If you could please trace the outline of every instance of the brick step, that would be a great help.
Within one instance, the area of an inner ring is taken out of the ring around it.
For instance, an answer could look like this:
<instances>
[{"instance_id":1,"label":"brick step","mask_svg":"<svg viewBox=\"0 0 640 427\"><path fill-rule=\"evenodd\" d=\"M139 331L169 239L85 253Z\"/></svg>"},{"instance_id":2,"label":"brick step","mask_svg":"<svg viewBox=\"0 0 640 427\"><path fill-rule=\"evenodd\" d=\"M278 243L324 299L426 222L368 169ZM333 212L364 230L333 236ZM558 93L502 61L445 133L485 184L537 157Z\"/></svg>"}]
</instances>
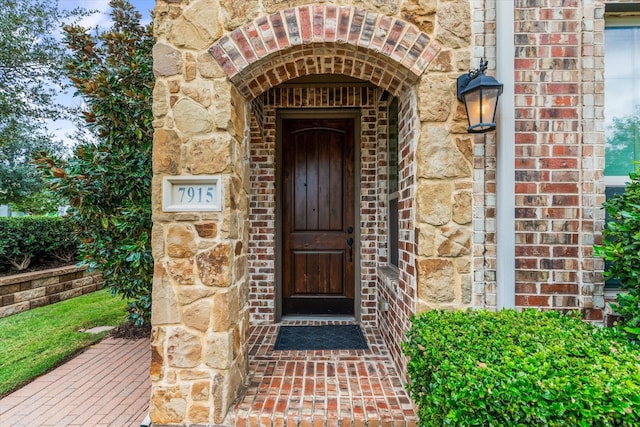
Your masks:
<instances>
[{"instance_id":1,"label":"brick step","mask_svg":"<svg viewBox=\"0 0 640 427\"><path fill-rule=\"evenodd\" d=\"M409 417L401 416L390 417L379 413L372 414L364 413L357 415L353 414L351 409L342 414L330 414L322 412L311 415L299 415L267 413L237 413L229 417L229 424L238 427L290 427L294 426L299 427L347 427L366 426L370 427L374 426L385 427L415 427L417 423L415 415L411 414ZM350 413L348 416L346 412Z\"/></svg>"}]
</instances>

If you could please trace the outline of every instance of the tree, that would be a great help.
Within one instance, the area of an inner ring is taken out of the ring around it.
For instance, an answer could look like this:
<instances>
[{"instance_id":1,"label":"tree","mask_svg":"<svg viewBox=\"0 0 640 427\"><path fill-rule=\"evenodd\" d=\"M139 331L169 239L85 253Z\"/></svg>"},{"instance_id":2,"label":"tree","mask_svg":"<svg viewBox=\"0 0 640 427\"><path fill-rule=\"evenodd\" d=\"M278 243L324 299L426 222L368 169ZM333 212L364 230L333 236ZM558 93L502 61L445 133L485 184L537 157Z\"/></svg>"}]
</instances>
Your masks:
<instances>
[{"instance_id":1,"label":"tree","mask_svg":"<svg viewBox=\"0 0 640 427\"><path fill-rule=\"evenodd\" d=\"M43 132L37 124L30 121L20 122L16 118L0 121L0 141L4 142L0 153L0 204L10 204L15 209L22 212L33 214L44 214L54 212L62 202L56 196L48 191L40 173L32 162L33 154L44 151L54 153L61 153L61 146L54 143L50 135Z\"/></svg>"},{"instance_id":2,"label":"tree","mask_svg":"<svg viewBox=\"0 0 640 427\"><path fill-rule=\"evenodd\" d=\"M57 116L60 111L55 104L54 99L62 84L63 74L63 57L64 49L55 36L63 19L73 14L59 11L56 1L40 0L14 0L3 3L0 9L0 123L7 119L28 117L34 119Z\"/></svg>"},{"instance_id":3,"label":"tree","mask_svg":"<svg viewBox=\"0 0 640 427\"><path fill-rule=\"evenodd\" d=\"M42 150L61 154L61 145L54 144L52 137L44 131L44 120L60 116L64 110L53 99L62 87L63 73L63 56L64 48L55 37L63 19L81 15L78 10L68 12L58 11L57 2L38 0L14 0L4 3L0 9L0 204L10 204L21 210L29 209L41 213L48 211L56 200L48 195L36 168L30 163L33 152ZM45 203L44 207L33 202L39 199Z\"/></svg>"},{"instance_id":4,"label":"tree","mask_svg":"<svg viewBox=\"0 0 640 427\"><path fill-rule=\"evenodd\" d=\"M595 255L603 258L607 263L607 269L604 273L606 278L619 279L624 292L617 295L617 304L613 305L614 309L622 316L623 320L620 326L626 332L635 340L640 340L640 169L630 174L630 181L626 184L624 193L619 194L608 200L603 204L609 219L603 231L603 244L594 246Z\"/></svg>"},{"instance_id":5,"label":"tree","mask_svg":"<svg viewBox=\"0 0 640 427\"><path fill-rule=\"evenodd\" d=\"M112 28L92 33L76 24L64 27L66 43L71 53L66 65L67 73L87 107L82 116L95 141L85 141L76 148L73 156L65 160L50 155L38 159L54 190L60 192L69 200L72 214L78 219L82 233L80 251L81 257L90 267L99 269L111 291L133 299L130 318L138 324L148 321L150 316L150 297L153 272L153 262L150 245L151 217L151 151L153 134L151 105L153 81L151 50L154 42L151 25L145 26L140 25L141 15L125 0L111 0Z\"/></svg>"},{"instance_id":6,"label":"tree","mask_svg":"<svg viewBox=\"0 0 640 427\"><path fill-rule=\"evenodd\" d=\"M610 133L607 137L605 152L606 162L604 175L615 176L630 176L622 192L611 197L602 205L606 213L606 223L602 232L603 240L602 245L594 245L594 253L605 260L604 277L619 283L623 293L616 295L616 303L611 306L623 317L619 325L633 340L640 341L640 171L637 160L640 147L640 108L636 106L633 114L622 117L615 117L608 129Z\"/></svg>"},{"instance_id":7,"label":"tree","mask_svg":"<svg viewBox=\"0 0 640 427\"><path fill-rule=\"evenodd\" d=\"M635 340L640 340L640 168L628 174L630 179L623 192L608 199L603 205L606 212L606 222L603 232L603 244L594 246L595 255L603 258L606 264L605 278L619 280L621 288L625 292L617 295L616 302L613 307L624 318L619 326ZM628 116L613 119L610 129L612 133L607 139L605 175L622 176L634 169L635 155L638 148L640 123L640 110L636 107L636 112Z\"/></svg>"}]
</instances>

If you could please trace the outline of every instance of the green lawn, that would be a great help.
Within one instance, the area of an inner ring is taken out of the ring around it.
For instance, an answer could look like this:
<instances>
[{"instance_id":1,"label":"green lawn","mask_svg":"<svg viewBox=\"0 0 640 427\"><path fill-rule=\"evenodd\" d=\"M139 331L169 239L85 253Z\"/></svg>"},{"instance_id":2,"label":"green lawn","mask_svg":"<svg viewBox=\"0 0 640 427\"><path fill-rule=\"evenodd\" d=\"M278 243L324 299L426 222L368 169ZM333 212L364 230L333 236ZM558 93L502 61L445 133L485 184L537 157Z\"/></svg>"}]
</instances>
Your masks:
<instances>
[{"instance_id":1,"label":"green lawn","mask_svg":"<svg viewBox=\"0 0 640 427\"><path fill-rule=\"evenodd\" d=\"M117 326L125 322L126 314L126 302L119 297L112 297L107 289L99 291L47 306L38 308L0 319L0 398L39 375L46 372L83 348L102 339L108 332L95 335L79 331L97 326Z\"/></svg>"}]
</instances>

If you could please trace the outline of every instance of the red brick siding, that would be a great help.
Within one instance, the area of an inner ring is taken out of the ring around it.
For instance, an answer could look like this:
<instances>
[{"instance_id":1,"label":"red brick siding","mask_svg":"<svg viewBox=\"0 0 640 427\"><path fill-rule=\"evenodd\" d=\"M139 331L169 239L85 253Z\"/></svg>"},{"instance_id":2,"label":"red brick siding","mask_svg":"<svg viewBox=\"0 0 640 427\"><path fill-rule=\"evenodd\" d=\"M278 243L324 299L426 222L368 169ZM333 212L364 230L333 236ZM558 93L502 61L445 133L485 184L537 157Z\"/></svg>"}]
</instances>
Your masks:
<instances>
[{"instance_id":1,"label":"red brick siding","mask_svg":"<svg viewBox=\"0 0 640 427\"><path fill-rule=\"evenodd\" d=\"M602 293L596 268L601 267L592 257L593 234L599 228L597 205L601 200L599 182L601 175L596 156L602 141L596 137L596 113L594 100L599 90L593 58L588 58L594 47L594 8L577 1L543 0L515 0L515 91L516 240L516 306L521 307L540 307L564 310L581 309L592 320L601 316L597 313L602 308L601 299L588 294L587 290Z\"/></svg>"},{"instance_id":2,"label":"red brick siding","mask_svg":"<svg viewBox=\"0 0 640 427\"><path fill-rule=\"evenodd\" d=\"M251 174L250 181L249 244L250 310L252 323L271 323L275 321L276 292L275 285L275 216L276 196L274 184L276 150L276 108L359 107L361 112L360 157L357 162L360 173L360 249L360 312L362 323L378 325L399 366L404 366L404 359L401 353L400 344L409 325L410 316L415 312L415 274L413 210L414 161L411 141L417 137L418 126L415 95L404 94L400 99L400 196L399 200L400 234L400 276L392 286L380 284L384 275L381 271L387 262L387 105L380 101L381 90L377 88L344 86L339 88L280 87L272 89L253 101L253 111L261 113L260 122L254 118L252 122L250 153ZM378 312L377 304L380 294L391 305L388 313Z\"/></svg>"},{"instance_id":3,"label":"red brick siding","mask_svg":"<svg viewBox=\"0 0 640 427\"><path fill-rule=\"evenodd\" d=\"M401 116L399 217L400 221L400 275L395 296L387 295L397 314L390 318L385 336L397 359L401 359L399 345L409 324L409 318L415 311L415 233L413 221L414 149L419 131L416 94L411 89L439 51L441 47L412 24L400 19L353 7L318 4L288 9L260 18L227 34L213 45L210 52L242 95L253 102L250 156L251 172L249 259L251 320L255 323L275 321L275 262L274 241L275 191L271 179L275 172L275 107L361 107L362 116L360 221L361 233L361 313L363 322L373 323L377 322L378 279L379 267L387 264L386 238L386 127L386 107L378 103L382 88L400 97ZM379 88L365 90L366 96L357 96L359 88L330 89L276 88L280 84L297 77L314 74L342 74L370 82Z\"/></svg>"},{"instance_id":4,"label":"red brick siding","mask_svg":"<svg viewBox=\"0 0 640 427\"><path fill-rule=\"evenodd\" d=\"M316 88L296 87L274 88L255 100L254 104L261 112L264 129L260 130L256 120L252 121L250 156L251 169L250 186L250 226L249 249L250 303L251 320L255 323L275 321L275 201L276 117L276 108L314 108L359 107L361 112L360 157L357 161L360 174L360 242L356 247L360 248L361 319L366 323L375 323L377 298L376 287L376 277L380 240L386 241L385 219L380 217L381 204L386 203L386 193L379 192L379 180L387 174L379 176L379 153L386 150L386 144L379 145L379 123L386 123L386 116L381 116L378 107L381 91L372 87L345 86L341 87L320 87Z\"/></svg>"},{"instance_id":5,"label":"red brick siding","mask_svg":"<svg viewBox=\"0 0 640 427\"><path fill-rule=\"evenodd\" d=\"M389 303L389 312L378 311L377 318L379 329L400 372L406 372L405 368L407 361L402 352L400 344L404 341L406 332L410 326L410 318L416 311L416 298L417 294L416 285L416 243L413 206L416 168L413 148L418 137L420 123L417 114L416 96L414 92L408 92L399 97L399 195L398 204L399 234L399 263L397 276L384 268L379 269L377 278L378 290L381 299ZM387 262L380 262L380 266L384 267ZM386 146L386 139L379 144ZM386 199L380 200L386 207ZM386 230L386 214L383 229Z\"/></svg>"}]
</instances>

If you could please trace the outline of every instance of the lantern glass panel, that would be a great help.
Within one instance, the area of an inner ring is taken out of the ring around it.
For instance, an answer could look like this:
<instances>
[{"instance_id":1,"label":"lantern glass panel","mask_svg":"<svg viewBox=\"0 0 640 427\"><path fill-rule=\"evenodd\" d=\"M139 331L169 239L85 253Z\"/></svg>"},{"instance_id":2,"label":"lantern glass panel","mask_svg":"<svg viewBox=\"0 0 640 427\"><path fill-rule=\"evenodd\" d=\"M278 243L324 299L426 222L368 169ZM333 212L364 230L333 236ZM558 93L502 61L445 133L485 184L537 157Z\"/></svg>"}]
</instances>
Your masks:
<instances>
[{"instance_id":1,"label":"lantern glass panel","mask_svg":"<svg viewBox=\"0 0 640 427\"><path fill-rule=\"evenodd\" d=\"M470 92L463 95L465 107L466 108L469 124L470 127L481 122L481 105L480 90L475 90L477 91Z\"/></svg>"},{"instance_id":2,"label":"lantern glass panel","mask_svg":"<svg viewBox=\"0 0 640 427\"><path fill-rule=\"evenodd\" d=\"M500 88L485 88L475 90L463 95L469 121L469 131L480 132L491 130L495 128L494 119Z\"/></svg>"}]
</instances>

